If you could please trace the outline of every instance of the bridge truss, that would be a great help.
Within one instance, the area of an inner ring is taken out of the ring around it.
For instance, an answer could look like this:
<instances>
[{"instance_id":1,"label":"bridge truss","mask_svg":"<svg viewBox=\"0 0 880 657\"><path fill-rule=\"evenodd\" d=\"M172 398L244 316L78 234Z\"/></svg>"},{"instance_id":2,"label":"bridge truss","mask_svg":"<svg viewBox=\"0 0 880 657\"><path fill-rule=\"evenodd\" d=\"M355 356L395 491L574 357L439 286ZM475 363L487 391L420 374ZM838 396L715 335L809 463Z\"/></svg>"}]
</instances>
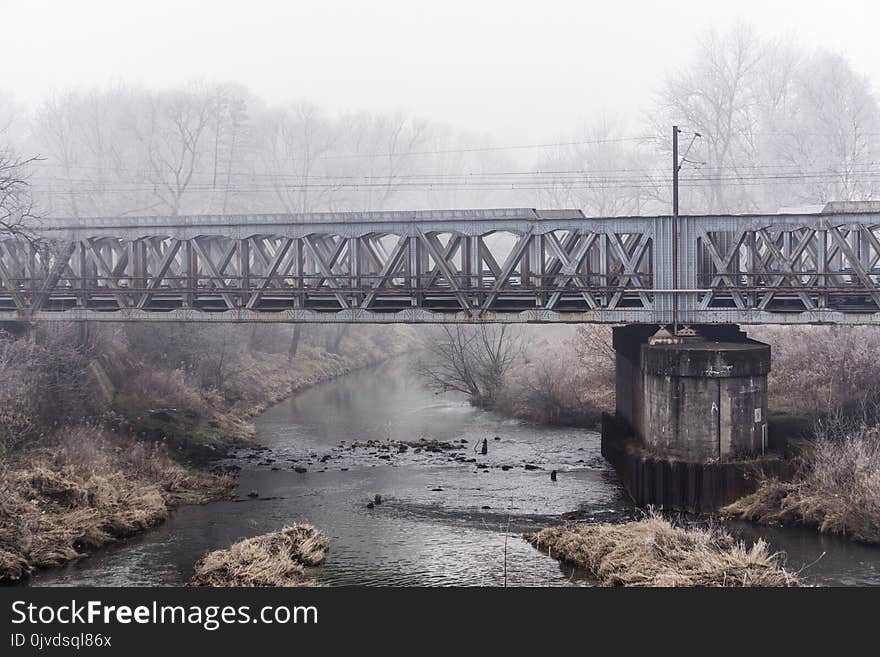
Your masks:
<instances>
[{"instance_id":1,"label":"bridge truss","mask_svg":"<svg viewBox=\"0 0 880 657\"><path fill-rule=\"evenodd\" d=\"M656 217L587 218L577 210L487 210L279 215L113 218L45 221L34 240L0 235L0 320L355 322L455 323L460 322L555 322L672 323L676 297L680 323L880 323L880 215L869 213L716 216ZM678 243L678 276L673 275L673 246Z\"/></svg>"}]
</instances>

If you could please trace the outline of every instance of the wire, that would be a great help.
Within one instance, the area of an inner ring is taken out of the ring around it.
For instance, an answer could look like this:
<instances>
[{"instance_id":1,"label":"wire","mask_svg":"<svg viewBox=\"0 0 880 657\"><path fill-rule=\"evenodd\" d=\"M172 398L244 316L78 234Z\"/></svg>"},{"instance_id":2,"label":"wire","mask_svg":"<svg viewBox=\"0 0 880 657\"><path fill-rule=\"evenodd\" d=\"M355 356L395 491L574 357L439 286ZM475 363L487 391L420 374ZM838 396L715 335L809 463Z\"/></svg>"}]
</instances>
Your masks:
<instances>
[{"instance_id":1,"label":"wire","mask_svg":"<svg viewBox=\"0 0 880 657\"><path fill-rule=\"evenodd\" d=\"M470 179L497 176L569 175L584 176L595 176L599 174L636 174L642 176L649 173L660 175L669 175L665 168L655 167L621 167L616 168L562 169L541 169L517 171L485 171L450 174L436 173L393 174L393 179L432 178L436 179L465 178ZM707 166L706 170L710 172L733 172L777 169L782 170L790 169L793 173L804 174L817 173L828 174L849 173L852 169L843 170L826 167L806 168L799 164L767 163L758 164ZM347 179L388 179L390 174L375 175L367 174L357 175L316 173L312 174L247 172L241 171L228 174L232 177L280 179L288 178L299 179L303 178L340 180ZM121 169L83 165L65 167L61 165L47 165L43 168L100 170L114 175L117 171L129 171L137 173L144 177L152 174L148 171L132 169ZM46 179L63 180L73 182L96 183L94 177L82 178L67 176L47 176ZM880 161L851 162L853 167L868 167L880 165ZM212 172L195 172L192 176L213 179ZM221 176L226 179L227 174Z\"/></svg>"},{"instance_id":2,"label":"wire","mask_svg":"<svg viewBox=\"0 0 880 657\"><path fill-rule=\"evenodd\" d=\"M180 189L199 190L258 188L275 189L279 187L324 187L335 188L356 186L360 187L415 186L473 186L506 184L540 184L544 185L597 183L605 185L630 185L648 181L655 183L665 180L663 172L652 178L650 170L614 175L595 175L587 171L572 170L505 172L478 174L426 174L339 176L310 176L280 175L272 178L273 182L250 181L248 174L238 174L246 180L218 185L212 183L192 182ZM862 167L835 170L824 168L813 171L787 172L763 172L724 174L714 174L711 169L701 175L683 178L682 181L758 183L771 180L813 181L836 180L842 177L869 178L880 175L880 168ZM55 176L44 179L43 185L54 182L65 185L77 185L81 189L98 192L116 189L129 190L148 190L168 187L169 181L114 180L104 184L89 178L73 178ZM36 184L33 189L50 189Z\"/></svg>"},{"instance_id":3,"label":"wire","mask_svg":"<svg viewBox=\"0 0 880 657\"><path fill-rule=\"evenodd\" d=\"M594 145L630 142L644 142L658 139L654 136L644 135L639 136L586 140L559 142L522 144L494 146L440 149L393 152L336 154L330 155L319 155L310 159L314 160L362 159L369 158L406 157L432 155L506 151L513 150L526 150L585 145ZM257 146L238 145L240 151L258 150Z\"/></svg>"},{"instance_id":4,"label":"wire","mask_svg":"<svg viewBox=\"0 0 880 657\"><path fill-rule=\"evenodd\" d=\"M178 192L172 189L151 187L111 188L93 188L73 187L68 189L36 188L35 193L52 196L80 196L98 194L165 194L180 195L197 193L212 194L251 194L305 191L316 191L339 192L346 191L361 192L391 189L395 191L423 192L446 191L548 191L564 189L569 191L658 189L667 182L646 180L641 182L609 183L546 182L498 183L485 182L477 184L447 183L408 183L404 182L384 184L356 183L345 183L337 185L323 184L294 184L272 187L243 186L210 188L188 187ZM794 178L734 179L727 180L707 179L688 179L679 181L682 188L715 188L719 183L738 186L789 185L795 182L818 184L844 182L836 178ZM873 182L880 181L880 172L867 177ZM849 181L853 184L861 181Z\"/></svg>"}]
</instances>

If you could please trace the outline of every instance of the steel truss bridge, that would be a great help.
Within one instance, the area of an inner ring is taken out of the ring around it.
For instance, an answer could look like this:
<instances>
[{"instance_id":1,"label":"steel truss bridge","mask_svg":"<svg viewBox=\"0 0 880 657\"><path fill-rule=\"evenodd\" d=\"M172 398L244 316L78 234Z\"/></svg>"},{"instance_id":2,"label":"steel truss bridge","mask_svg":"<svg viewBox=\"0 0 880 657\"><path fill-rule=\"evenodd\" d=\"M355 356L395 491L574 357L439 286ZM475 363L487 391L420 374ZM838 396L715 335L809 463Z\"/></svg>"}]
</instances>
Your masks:
<instances>
[{"instance_id":1,"label":"steel truss bridge","mask_svg":"<svg viewBox=\"0 0 880 657\"><path fill-rule=\"evenodd\" d=\"M863 212L806 214L589 218L575 210L490 209L482 210L59 219L43 220L34 239L0 235L0 321L88 320L93 321L334 322L394 323L547 322L672 323L675 314L681 323L811 323L880 324L880 213Z\"/></svg>"}]
</instances>

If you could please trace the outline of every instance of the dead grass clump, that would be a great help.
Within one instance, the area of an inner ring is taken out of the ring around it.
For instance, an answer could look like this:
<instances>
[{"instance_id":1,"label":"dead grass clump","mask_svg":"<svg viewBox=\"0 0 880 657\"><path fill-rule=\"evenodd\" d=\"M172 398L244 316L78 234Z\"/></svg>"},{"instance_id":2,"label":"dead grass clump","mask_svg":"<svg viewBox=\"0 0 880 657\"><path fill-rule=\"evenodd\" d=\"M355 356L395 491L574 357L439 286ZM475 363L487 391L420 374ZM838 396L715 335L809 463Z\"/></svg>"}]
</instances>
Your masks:
<instances>
[{"instance_id":1,"label":"dead grass clump","mask_svg":"<svg viewBox=\"0 0 880 657\"><path fill-rule=\"evenodd\" d=\"M241 587L284 587L317 585L312 581L304 579L304 566L315 566L323 563L330 544L325 536L311 525L291 525L278 531L243 540L226 549L210 552L196 564L193 577L188 581L188 586Z\"/></svg>"},{"instance_id":2,"label":"dead grass clump","mask_svg":"<svg viewBox=\"0 0 880 657\"><path fill-rule=\"evenodd\" d=\"M0 582L20 580L36 568L56 566L80 557L94 549L153 527L165 520L174 505L183 502L202 502L221 496L231 488L231 480L193 472L171 460L161 448L144 445L134 440L112 436L95 427L78 427L66 431L9 459L0 462Z\"/></svg>"},{"instance_id":3,"label":"dead grass clump","mask_svg":"<svg viewBox=\"0 0 880 657\"><path fill-rule=\"evenodd\" d=\"M209 409L204 393L196 384L188 378L186 372L179 368L168 371L147 367L141 367L132 372L128 372L119 384L119 398L118 405L133 413L141 412L151 409L172 408L179 411L188 411L198 415L208 415Z\"/></svg>"},{"instance_id":4,"label":"dead grass clump","mask_svg":"<svg viewBox=\"0 0 880 657\"><path fill-rule=\"evenodd\" d=\"M803 524L817 527L820 532L843 535L867 543L880 543L880 428L860 430L841 437L822 436L803 454L804 466L791 482L783 482L773 479L763 482L756 492L726 507L723 512L741 518L766 523Z\"/></svg>"},{"instance_id":5,"label":"dead grass clump","mask_svg":"<svg viewBox=\"0 0 880 657\"><path fill-rule=\"evenodd\" d=\"M759 539L750 549L719 528L685 528L676 526L658 515L653 514L643 520L621 524L604 524L546 528L525 537L531 544L560 560L587 569L604 586L709 586L750 587L795 586L798 582L796 576L783 569L781 554L771 554L766 543Z\"/></svg>"},{"instance_id":6,"label":"dead grass clump","mask_svg":"<svg viewBox=\"0 0 880 657\"><path fill-rule=\"evenodd\" d=\"M0 550L0 582L17 581L27 576L30 571L29 565L26 559L20 554L4 550Z\"/></svg>"},{"instance_id":7,"label":"dead grass clump","mask_svg":"<svg viewBox=\"0 0 880 657\"><path fill-rule=\"evenodd\" d=\"M23 478L24 489L31 493L31 498L40 496L65 507L76 507L87 503L88 497L88 492L85 486L75 478L70 477L73 473L69 472L69 468L64 468L60 471L51 469L43 465L37 465L29 470Z\"/></svg>"}]
</instances>

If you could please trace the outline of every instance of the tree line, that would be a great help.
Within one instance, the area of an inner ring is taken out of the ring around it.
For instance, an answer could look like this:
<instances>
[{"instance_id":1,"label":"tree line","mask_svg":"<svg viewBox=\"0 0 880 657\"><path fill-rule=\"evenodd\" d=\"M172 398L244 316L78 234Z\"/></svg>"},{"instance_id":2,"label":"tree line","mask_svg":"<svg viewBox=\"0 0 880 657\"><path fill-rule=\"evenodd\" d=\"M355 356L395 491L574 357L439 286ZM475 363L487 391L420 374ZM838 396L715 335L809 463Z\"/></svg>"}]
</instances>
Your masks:
<instances>
[{"instance_id":1,"label":"tree line","mask_svg":"<svg viewBox=\"0 0 880 657\"><path fill-rule=\"evenodd\" d=\"M609 114L586 122L582 128L558 136L558 144L534 149L509 149L486 136L400 113L349 112L335 115L307 102L269 105L239 84L193 84L161 91L124 86L88 91L77 90L52 96L30 111L18 110L8 96L0 95L0 129L5 135L4 162L19 165L0 172L26 176L39 211L59 216L340 211L439 207L577 207L594 216L667 213L670 200L670 126L682 126L682 209L683 213L773 211L786 207L876 198L880 181L880 106L871 82L839 54L762 36L745 25L727 31L704 33L689 64L646 91L646 109L642 120L626 123Z\"/></svg>"}]
</instances>

